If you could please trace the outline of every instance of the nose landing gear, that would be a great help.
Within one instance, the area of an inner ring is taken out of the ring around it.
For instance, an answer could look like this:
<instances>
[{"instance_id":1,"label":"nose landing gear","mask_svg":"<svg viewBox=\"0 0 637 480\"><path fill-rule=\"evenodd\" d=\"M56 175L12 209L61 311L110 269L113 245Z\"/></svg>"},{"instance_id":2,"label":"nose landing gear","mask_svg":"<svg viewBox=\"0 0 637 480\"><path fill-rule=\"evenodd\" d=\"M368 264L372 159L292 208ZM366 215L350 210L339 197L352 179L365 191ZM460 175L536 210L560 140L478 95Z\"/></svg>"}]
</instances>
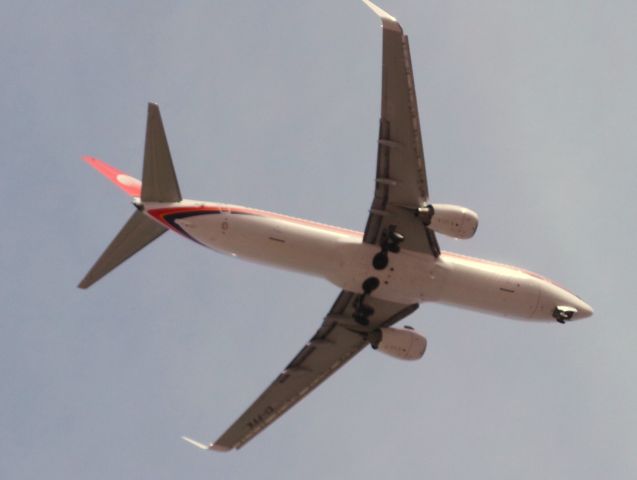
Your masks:
<instances>
[{"instance_id":1,"label":"nose landing gear","mask_svg":"<svg viewBox=\"0 0 637 480\"><path fill-rule=\"evenodd\" d=\"M553 316L559 323L563 324L567 321L571 320L574 314L578 312L576 308L565 306L557 306L553 312Z\"/></svg>"}]
</instances>

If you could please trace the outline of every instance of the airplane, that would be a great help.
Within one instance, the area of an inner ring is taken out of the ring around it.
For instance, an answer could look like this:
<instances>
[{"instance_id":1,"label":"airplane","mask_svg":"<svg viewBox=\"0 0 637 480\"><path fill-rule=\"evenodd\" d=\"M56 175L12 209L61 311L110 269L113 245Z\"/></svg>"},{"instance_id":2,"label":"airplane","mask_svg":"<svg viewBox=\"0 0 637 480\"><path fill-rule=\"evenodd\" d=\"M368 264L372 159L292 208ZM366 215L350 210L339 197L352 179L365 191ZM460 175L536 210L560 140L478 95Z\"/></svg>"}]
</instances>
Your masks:
<instances>
[{"instance_id":1,"label":"airplane","mask_svg":"<svg viewBox=\"0 0 637 480\"><path fill-rule=\"evenodd\" d=\"M427 339L411 327L398 328L393 326L418 309L421 303L436 302L532 322L565 322L590 317L594 310L579 297L545 277L521 268L443 251L438 244L437 234L460 239L472 238L478 226L478 214L464 206L430 203L408 39L397 20L369 0L362 1L381 18L383 35L381 110L374 195L364 233L239 205L184 199L180 193L158 105L148 104L142 182L91 156L83 159L132 197L136 210L78 286L85 290L135 253L169 230L212 250L264 264L327 279L341 290L316 332L262 394L214 443L205 444L187 437L181 438L203 450L226 451L241 448L367 346L402 360L418 360L425 354Z\"/></svg>"}]
</instances>

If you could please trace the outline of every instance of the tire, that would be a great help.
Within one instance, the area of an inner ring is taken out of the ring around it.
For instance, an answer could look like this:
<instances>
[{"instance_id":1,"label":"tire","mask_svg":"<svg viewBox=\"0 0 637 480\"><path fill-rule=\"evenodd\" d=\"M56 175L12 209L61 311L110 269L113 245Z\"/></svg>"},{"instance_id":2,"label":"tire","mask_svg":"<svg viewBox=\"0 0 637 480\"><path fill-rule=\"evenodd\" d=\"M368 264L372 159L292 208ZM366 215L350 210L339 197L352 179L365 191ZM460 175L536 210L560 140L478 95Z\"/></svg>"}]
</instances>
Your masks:
<instances>
[{"instance_id":1,"label":"tire","mask_svg":"<svg viewBox=\"0 0 637 480\"><path fill-rule=\"evenodd\" d=\"M376 277L369 277L363 282L362 287L363 291L367 294L369 294L376 289L377 289L380 284L380 280Z\"/></svg>"},{"instance_id":2,"label":"tire","mask_svg":"<svg viewBox=\"0 0 637 480\"><path fill-rule=\"evenodd\" d=\"M388 258L387 254L383 252L379 252L379 253L375 255L372 262L373 266L376 270L382 270L386 268L388 264Z\"/></svg>"}]
</instances>

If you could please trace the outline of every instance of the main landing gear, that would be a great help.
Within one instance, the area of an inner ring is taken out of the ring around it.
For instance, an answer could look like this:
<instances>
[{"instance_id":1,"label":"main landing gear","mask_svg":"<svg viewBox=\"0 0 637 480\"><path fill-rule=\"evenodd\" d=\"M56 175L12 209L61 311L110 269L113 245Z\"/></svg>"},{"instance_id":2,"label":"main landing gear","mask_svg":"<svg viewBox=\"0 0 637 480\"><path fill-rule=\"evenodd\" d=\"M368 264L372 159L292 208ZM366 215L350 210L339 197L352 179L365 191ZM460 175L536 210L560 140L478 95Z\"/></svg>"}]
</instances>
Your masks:
<instances>
[{"instance_id":1,"label":"main landing gear","mask_svg":"<svg viewBox=\"0 0 637 480\"><path fill-rule=\"evenodd\" d=\"M373 307L369 306L364 303L366 297L372 293L380 284L380 280L376 277L369 277L362 283L363 294L359 296L355 302L355 311L353 318L361 325L365 326L369 325L369 316L373 315L374 311Z\"/></svg>"},{"instance_id":2,"label":"main landing gear","mask_svg":"<svg viewBox=\"0 0 637 480\"><path fill-rule=\"evenodd\" d=\"M388 252L397 253L400 251L400 245L404 240L404 236L396 231L396 226L391 224L383 235L381 243L381 251L374 256L372 264L376 270L382 270L386 268L389 261L388 256Z\"/></svg>"},{"instance_id":3,"label":"main landing gear","mask_svg":"<svg viewBox=\"0 0 637 480\"><path fill-rule=\"evenodd\" d=\"M377 270L382 270L386 268L389 262L388 253L400 253L400 245L404 240L404 236L396 231L396 225L390 225L383 233L380 245L382 250L374 256L372 262L373 267ZM358 324L365 326L369 325L369 317L374 314L374 308L365 304L365 298L380 286L380 279L374 276L370 276L363 282L362 286L363 294L357 297L354 306L355 310L353 317Z\"/></svg>"}]
</instances>

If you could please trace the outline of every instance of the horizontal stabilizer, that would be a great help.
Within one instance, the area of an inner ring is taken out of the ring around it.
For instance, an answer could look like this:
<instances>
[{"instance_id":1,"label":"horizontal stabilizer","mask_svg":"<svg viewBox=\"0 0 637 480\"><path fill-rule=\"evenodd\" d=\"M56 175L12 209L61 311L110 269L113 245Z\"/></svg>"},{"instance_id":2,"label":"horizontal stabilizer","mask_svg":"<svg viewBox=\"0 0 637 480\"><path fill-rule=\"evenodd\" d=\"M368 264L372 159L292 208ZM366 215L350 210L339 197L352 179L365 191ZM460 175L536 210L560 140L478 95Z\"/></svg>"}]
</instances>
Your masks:
<instances>
[{"instance_id":1,"label":"horizontal stabilizer","mask_svg":"<svg viewBox=\"0 0 637 480\"><path fill-rule=\"evenodd\" d=\"M165 232L166 228L160 225L148 217L140 211L136 211L120 231L78 286L79 288L86 289L151 242Z\"/></svg>"},{"instance_id":2,"label":"horizontal stabilizer","mask_svg":"<svg viewBox=\"0 0 637 480\"><path fill-rule=\"evenodd\" d=\"M113 183L132 197L141 197L141 183L138 179L128 175L98 159L88 156L84 156L83 160L106 177Z\"/></svg>"},{"instance_id":3,"label":"horizontal stabilizer","mask_svg":"<svg viewBox=\"0 0 637 480\"><path fill-rule=\"evenodd\" d=\"M182 198L173 165L159 109L156 104L148 103L147 127L145 144L141 197L142 202L179 202Z\"/></svg>"}]
</instances>

